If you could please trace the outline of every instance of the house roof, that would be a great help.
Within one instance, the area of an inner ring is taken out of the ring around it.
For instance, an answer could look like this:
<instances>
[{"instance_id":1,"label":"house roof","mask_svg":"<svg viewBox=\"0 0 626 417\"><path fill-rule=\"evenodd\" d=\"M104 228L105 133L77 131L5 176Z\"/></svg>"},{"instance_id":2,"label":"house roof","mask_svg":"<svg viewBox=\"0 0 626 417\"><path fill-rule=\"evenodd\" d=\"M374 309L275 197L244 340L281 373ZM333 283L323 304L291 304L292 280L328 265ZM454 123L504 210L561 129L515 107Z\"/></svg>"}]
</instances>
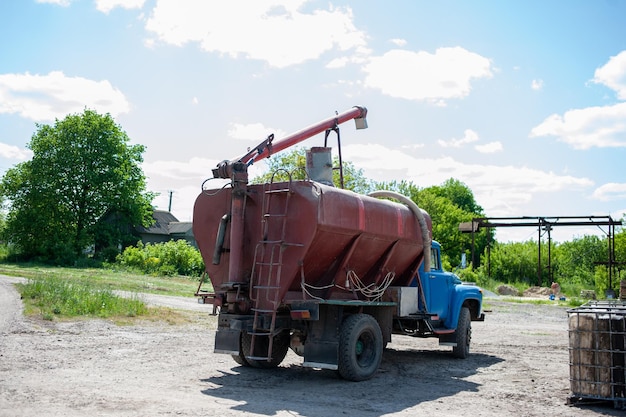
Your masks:
<instances>
[{"instance_id":1,"label":"house roof","mask_svg":"<svg viewBox=\"0 0 626 417\"><path fill-rule=\"evenodd\" d=\"M176 217L168 211L160 210L153 210L153 217L155 221L153 225L147 228L140 226L136 228L139 233L165 235L169 235L170 233L169 225L172 223L180 223Z\"/></svg>"},{"instance_id":2,"label":"house roof","mask_svg":"<svg viewBox=\"0 0 626 417\"><path fill-rule=\"evenodd\" d=\"M172 234L186 234L191 231L192 227L192 222L173 222L169 223L169 233Z\"/></svg>"}]
</instances>

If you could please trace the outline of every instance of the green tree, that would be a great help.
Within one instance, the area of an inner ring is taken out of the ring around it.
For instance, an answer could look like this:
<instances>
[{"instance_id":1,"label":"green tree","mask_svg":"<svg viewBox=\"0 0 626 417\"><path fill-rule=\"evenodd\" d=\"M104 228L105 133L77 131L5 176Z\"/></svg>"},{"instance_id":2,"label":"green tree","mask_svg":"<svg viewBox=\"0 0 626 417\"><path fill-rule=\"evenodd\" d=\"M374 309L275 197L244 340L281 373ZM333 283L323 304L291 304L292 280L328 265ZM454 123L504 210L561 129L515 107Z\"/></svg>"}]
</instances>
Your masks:
<instances>
[{"instance_id":1,"label":"green tree","mask_svg":"<svg viewBox=\"0 0 626 417\"><path fill-rule=\"evenodd\" d=\"M301 147L290 151L282 152L267 159L267 172L252 179L251 182L257 184L273 181L275 182L279 181L302 180L306 179L306 149ZM372 183L364 175L362 170L356 168L350 161L343 161L343 166L344 188L359 193L366 193L372 190ZM336 186L340 186L340 174L338 168L333 171L333 182ZM338 157L333 157L333 166L338 167L339 165Z\"/></svg>"},{"instance_id":2,"label":"green tree","mask_svg":"<svg viewBox=\"0 0 626 417\"><path fill-rule=\"evenodd\" d=\"M492 245L489 255L483 253L483 258L481 263L481 267L486 275L490 272L490 277L499 282L510 283L522 283L529 286L536 285L537 278L538 258L538 251L537 242L529 240L525 242L496 243ZM542 247L542 265L547 265L547 246Z\"/></svg>"},{"instance_id":3,"label":"green tree","mask_svg":"<svg viewBox=\"0 0 626 417\"><path fill-rule=\"evenodd\" d=\"M441 186L433 186L428 188L430 192L434 193L435 195L447 198L450 201L457 207L468 213L479 215L483 215L483 208L476 203L473 193L469 187L457 179L451 178L444 182Z\"/></svg>"},{"instance_id":4,"label":"green tree","mask_svg":"<svg viewBox=\"0 0 626 417\"><path fill-rule=\"evenodd\" d=\"M430 214L432 221L432 231L433 239L437 240L442 246L443 251L443 255L448 261L452 267L460 266L462 254L467 252L467 248L471 251L471 236L462 234L459 230L459 223L471 221L473 214L466 211L459 207L446 197L438 195L429 188L421 191L419 196L420 206Z\"/></svg>"},{"instance_id":5,"label":"green tree","mask_svg":"<svg viewBox=\"0 0 626 417\"><path fill-rule=\"evenodd\" d=\"M593 235L585 235L585 236L561 243L557 246L554 254L555 274L555 280L561 283L582 289L589 289L595 287L594 278L597 263L606 262L608 258L608 245L606 239Z\"/></svg>"},{"instance_id":6,"label":"green tree","mask_svg":"<svg viewBox=\"0 0 626 417\"><path fill-rule=\"evenodd\" d=\"M133 225L150 225L152 194L145 191L145 177L140 167L144 145L130 145L128 136L114 121L110 115L101 115L91 110L86 110L81 114L68 115L64 120L56 120L54 125L39 125L28 146L33 152L33 158L9 169L0 182L1 195L9 201L6 230L8 239L17 246L25 257L65 263L71 262L81 255L86 248L94 244L104 226L100 220L108 213L122 213L123 219Z\"/></svg>"},{"instance_id":7,"label":"green tree","mask_svg":"<svg viewBox=\"0 0 626 417\"><path fill-rule=\"evenodd\" d=\"M615 234L615 240L614 238L615 246L615 261L619 263L624 263L618 267L620 271L626 269L626 229L622 229ZM622 279L626 279L626 277L622 277Z\"/></svg>"}]
</instances>

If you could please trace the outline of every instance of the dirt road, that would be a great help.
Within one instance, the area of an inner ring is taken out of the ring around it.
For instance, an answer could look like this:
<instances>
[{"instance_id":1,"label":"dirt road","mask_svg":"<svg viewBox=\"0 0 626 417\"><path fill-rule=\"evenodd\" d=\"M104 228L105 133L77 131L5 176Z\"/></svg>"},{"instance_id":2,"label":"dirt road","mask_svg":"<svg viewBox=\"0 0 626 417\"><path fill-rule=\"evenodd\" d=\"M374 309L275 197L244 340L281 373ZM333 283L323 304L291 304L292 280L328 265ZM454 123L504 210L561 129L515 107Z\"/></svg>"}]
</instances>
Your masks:
<instances>
[{"instance_id":1,"label":"dirt road","mask_svg":"<svg viewBox=\"0 0 626 417\"><path fill-rule=\"evenodd\" d=\"M625 413L608 406L568 406L569 384L567 314L564 308L509 303L492 299L486 300L489 311L485 323L473 323L472 356L465 361L452 358L448 348L440 348L435 340L396 337L385 352L381 369L373 379L359 383L347 382L337 377L335 372L303 368L299 357L290 352L280 368L268 371L239 367L229 356L212 354L215 318L208 315L211 305L199 306L192 300L150 298L147 302L173 304L178 308L188 308L192 322L182 325L147 323L121 327L103 319L59 323L22 318L19 296L13 287L13 279L0 276L0 416L213 416L303 416L316 417L339 416L411 416L430 415L453 416L616 416Z\"/></svg>"}]
</instances>

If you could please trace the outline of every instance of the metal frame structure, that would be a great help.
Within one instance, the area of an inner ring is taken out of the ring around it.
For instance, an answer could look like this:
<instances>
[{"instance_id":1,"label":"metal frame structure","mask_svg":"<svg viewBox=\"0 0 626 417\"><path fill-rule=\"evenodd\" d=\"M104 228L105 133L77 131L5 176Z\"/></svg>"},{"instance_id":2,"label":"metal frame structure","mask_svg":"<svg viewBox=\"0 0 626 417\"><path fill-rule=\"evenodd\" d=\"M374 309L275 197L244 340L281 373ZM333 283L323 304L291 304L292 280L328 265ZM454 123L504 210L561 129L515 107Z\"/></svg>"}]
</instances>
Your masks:
<instances>
[{"instance_id":1,"label":"metal frame structure","mask_svg":"<svg viewBox=\"0 0 626 417\"><path fill-rule=\"evenodd\" d=\"M535 227L538 231L538 251L537 284L542 286L541 245L542 236L547 232L548 238L548 280L552 279L551 258L551 230L557 226L597 226L608 237L608 257L607 262L600 263L608 266L609 288L612 288L616 265L626 264L615 260L615 245L614 241L615 231L615 226L622 226L621 221L616 221L610 216L556 216L552 217L546 216L524 216L520 217L489 217L473 218L471 223L460 223L459 231L466 233L472 233L472 253L471 257L473 265L475 265L475 233L482 228L487 229L501 227ZM490 276L490 241L487 246L488 264L488 276ZM603 229L602 226L608 226L608 230Z\"/></svg>"}]
</instances>

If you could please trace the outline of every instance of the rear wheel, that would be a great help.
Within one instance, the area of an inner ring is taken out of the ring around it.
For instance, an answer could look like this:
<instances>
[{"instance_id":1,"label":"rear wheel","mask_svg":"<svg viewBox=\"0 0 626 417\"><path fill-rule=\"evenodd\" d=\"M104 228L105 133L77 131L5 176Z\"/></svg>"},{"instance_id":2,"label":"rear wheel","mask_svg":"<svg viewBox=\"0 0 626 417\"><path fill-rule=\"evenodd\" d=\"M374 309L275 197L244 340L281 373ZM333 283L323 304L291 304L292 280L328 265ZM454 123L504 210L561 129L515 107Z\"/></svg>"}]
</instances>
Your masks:
<instances>
[{"instance_id":1,"label":"rear wheel","mask_svg":"<svg viewBox=\"0 0 626 417\"><path fill-rule=\"evenodd\" d=\"M240 333L239 348L239 354L237 355L231 355L234 361L240 365L243 366L250 366L249 362L245 359L245 354L242 350L242 344L243 332Z\"/></svg>"},{"instance_id":2,"label":"rear wheel","mask_svg":"<svg viewBox=\"0 0 626 417\"><path fill-rule=\"evenodd\" d=\"M383 346L382 332L377 322L372 316L365 314L355 314L346 318L342 324L339 343L338 372L344 379L354 381L361 381L371 378L377 370L382 360Z\"/></svg>"},{"instance_id":3,"label":"rear wheel","mask_svg":"<svg viewBox=\"0 0 626 417\"><path fill-rule=\"evenodd\" d=\"M252 335L245 332L241 332L240 349L240 354L232 357L238 364L240 359L250 366L257 368L275 368L283 361L288 351L290 335L288 330L285 330L274 336L271 356L269 360L259 359L250 359L249 356L258 357L268 357L269 345L269 336L256 336L254 343L254 352L251 353Z\"/></svg>"},{"instance_id":4,"label":"rear wheel","mask_svg":"<svg viewBox=\"0 0 626 417\"><path fill-rule=\"evenodd\" d=\"M463 307L459 315L459 322L455 334L455 339L456 345L453 349L453 356L463 359L467 358L470 352L471 332L471 320L470 311L467 307Z\"/></svg>"}]
</instances>

